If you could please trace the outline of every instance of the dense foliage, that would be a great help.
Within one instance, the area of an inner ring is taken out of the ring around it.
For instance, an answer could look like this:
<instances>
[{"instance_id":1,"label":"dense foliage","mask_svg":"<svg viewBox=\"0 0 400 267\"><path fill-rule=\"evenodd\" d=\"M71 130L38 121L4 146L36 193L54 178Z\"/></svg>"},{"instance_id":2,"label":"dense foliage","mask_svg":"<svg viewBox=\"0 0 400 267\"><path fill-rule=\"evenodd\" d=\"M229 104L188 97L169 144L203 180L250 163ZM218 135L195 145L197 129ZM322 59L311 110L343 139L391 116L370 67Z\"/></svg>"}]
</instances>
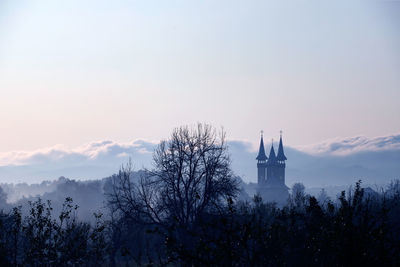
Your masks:
<instances>
[{"instance_id":1,"label":"dense foliage","mask_svg":"<svg viewBox=\"0 0 400 267\"><path fill-rule=\"evenodd\" d=\"M356 266L365 265L400 266L400 182L396 181L379 194L366 194L360 183L347 193L343 192L334 203L328 199L321 204L315 197L299 192L291 197L285 207L279 208L272 204L263 202L259 196L255 196L251 203L235 202L229 199L227 204L218 211L204 213L194 226L183 229L178 221L170 220L164 226L140 223L125 217L114 218L104 221L101 214L96 214L96 222L91 225L77 220L75 214L77 207L67 198L61 213L57 216L52 215L51 205L40 200L30 203L30 213L26 216L21 216L20 208L14 208L11 213L0 213L0 266L87 266L102 265L108 266L129 265L179 265L277 266ZM182 230L185 234L183 240Z\"/></svg>"},{"instance_id":2,"label":"dense foliage","mask_svg":"<svg viewBox=\"0 0 400 267\"><path fill-rule=\"evenodd\" d=\"M0 213L0 266L68 266L95 265L103 262L104 258L103 254L107 246L105 242L105 229L106 225L102 220L102 214L95 214L96 223L92 225L78 221L75 213L78 207L74 205L71 198L66 199L58 218L54 218L50 201L44 202L39 198L36 202L29 202L30 208L28 216L22 216L20 207L14 208L10 214Z\"/></svg>"},{"instance_id":3,"label":"dense foliage","mask_svg":"<svg viewBox=\"0 0 400 267\"><path fill-rule=\"evenodd\" d=\"M175 130L170 140L162 142L154 156L154 169L140 171L140 179L133 174L130 164L121 168L120 172L112 177L104 188L108 201L109 214L95 213L91 224L77 220L77 207L69 196L61 207L54 211L50 202L44 202L40 199L29 203L29 214L23 215L20 206L9 212L0 212L0 266L165 266L363 266L400 266L400 181L395 181L380 192L362 188L360 182L347 192L343 191L335 200L331 201L323 190L318 197L305 195L303 184L295 184L286 205L280 208L273 203L266 203L256 194L251 202L239 201L237 180L232 174L223 131L219 137L209 125L199 125L194 129L182 127ZM67 183L68 187L75 188L73 183Z\"/></svg>"}]
</instances>

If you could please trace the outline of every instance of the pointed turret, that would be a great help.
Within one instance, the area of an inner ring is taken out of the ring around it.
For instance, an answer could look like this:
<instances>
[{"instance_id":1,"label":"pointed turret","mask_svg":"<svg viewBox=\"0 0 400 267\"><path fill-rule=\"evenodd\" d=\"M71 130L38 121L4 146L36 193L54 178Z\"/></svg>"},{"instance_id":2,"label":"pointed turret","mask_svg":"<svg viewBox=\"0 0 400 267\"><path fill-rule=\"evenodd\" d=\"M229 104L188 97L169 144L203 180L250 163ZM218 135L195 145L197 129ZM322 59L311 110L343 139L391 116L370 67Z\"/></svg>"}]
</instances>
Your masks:
<instances>
[{"instance_id":1,"label":"pointed turret","mask_svg":"<svg viewBox=\"0 0 400 267\"><path fill-rule=\"evenodd\" d=\"M286 164L285 162L286 158L283 151L282 134L281 135L278 150L277 149L278 155L275 154L273 139L272 142L269 156L267 161L262 163L257 164L259 176L258 183L258 193L262 196L263 200L270 202L282 203L282 204L286 203L289 196L288 188L285 184L285 172ZM263 170L265 165L265 171Z\"/></svg>"},{"instance_id":2,"label":"pointed turret","mask_svg":"<svg viewBox=\"0 0 400 267\"><path fill-rule=\"evenodd\" d=\"M271 148L268 161L267 162L268 164L272 164L276 162L276 156L273 144L273 141L271 147Z\"/></svg>"},{"instance_id":3,"label":"pointed turret","mask_svg":"<svg viewBox=\"0 0 400 267\"><path fill-rule=\"evenodd\" d=\"M265 183L266 179L266 165L267 167L266 160L268 159L265 153L263 138L263 131L261 131L261 136L259 152L257 158L256 158L258 162L257 161L258 177L258 184L259 186L263 186Z\"/></svg>"},{"instance_id":4,"label":"pointed turret","mask_svg":"<svg viewBox=\"0 0 400 267\"><path fill-rule=\"evenodd\" d=\"M278 161L283 161L287 160L287 159L284 153L282 141L282 132L281 130L280 139L278 151L277 158Z\"/></svg>"},{"instance_id":5,"label":"pointed turret","mask_svg":"<svg viewBox=\"0 0 400 267\"><path fill-rule=\"evenodd\" d=\"M261 139L260 144L259 151L258 155L256 159L259 161L266 161L268 159L265 153L263 138L263 132L261 132Z\"/></svg>"}]
</instances>

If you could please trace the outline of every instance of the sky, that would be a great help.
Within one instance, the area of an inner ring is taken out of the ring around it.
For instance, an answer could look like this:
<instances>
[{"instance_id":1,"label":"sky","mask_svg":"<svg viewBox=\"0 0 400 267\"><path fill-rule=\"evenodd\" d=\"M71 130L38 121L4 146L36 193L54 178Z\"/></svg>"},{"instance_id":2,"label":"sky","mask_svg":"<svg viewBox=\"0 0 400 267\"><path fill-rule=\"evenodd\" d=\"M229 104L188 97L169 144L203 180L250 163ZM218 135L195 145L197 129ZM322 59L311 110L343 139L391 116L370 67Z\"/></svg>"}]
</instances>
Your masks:
<instances>
[{"instance_id":1,"label":"sky","mask_svg":"<svg viewBox=\"0 0 400 267\"><path fill-rule=\"evenodd\" d=\"M30 151L60 144L69 147L78 147L97 140L112 140L120 142L142 139L156 142L169 136L173 128L181 125L205 122L224 127L230 139L258 142L261 128L266 138L279 138L279 131L283 130L286 144L296 147L320 142L334 138L364 135L370 137L400 133L400 1L369 0L357 1L288 1L248 0L156 1L46 0L40 1L0 0L0 152L19 151Z\"/></svg>"}]
</instances>

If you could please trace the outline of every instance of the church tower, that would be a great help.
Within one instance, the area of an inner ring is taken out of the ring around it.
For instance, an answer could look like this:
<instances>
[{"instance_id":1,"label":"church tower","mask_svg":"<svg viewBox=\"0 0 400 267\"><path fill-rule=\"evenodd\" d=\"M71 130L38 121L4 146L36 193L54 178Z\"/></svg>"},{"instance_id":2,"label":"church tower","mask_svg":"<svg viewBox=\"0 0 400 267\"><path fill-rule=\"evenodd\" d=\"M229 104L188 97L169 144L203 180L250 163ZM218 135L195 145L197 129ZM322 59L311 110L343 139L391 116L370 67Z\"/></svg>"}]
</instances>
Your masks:
<instances>
[{"instance_id":1,"label":"church tower","mask_svg":"<svg viewBox=\"0 0 400 267\"><path fill-rule=\"evenodd\" d=\"M279 164L278 163L274 148L273 143L273 141L272 140L271 148L268 161L267 162L267 184L270 186L274 187L278 185L279 185L278 174L279 170L278 169Z\"/></svg>"},{"instance_id":2,"label":"church tower","mask_svg":"<svg viewBox=\"0 0 400 267\"><path fill-rule=\"evenodd\" d=\"M266 180L266 160L268 159L265 153L263 138L263 131L261 131L261 137L259 150L258 155L256 159L257 160L258 178L258 184L261 185L265 184Z\"/></svg>"},{"instance_id":3,"label":"church tower","mask_svg":"<svg viewBox=\"0 0 400 267\"><path fill-rule=\"evenodd\" d=\"M277 166L278 164L277 172L278 170L277 175L281 184L285 185L285 169L286 165L285 162L287 159L284 153L282 141L282 130L280 133L280 139L277 157Z\"/></svg>"},{"instance_id":4,"label":"church tower","mask_svg":"<svg viewBox=\"0 0 400 267\"><path fill-rule=\"evenodd\" d=\"M263 201L268 202L274 202L279 205L283 205L287 202L289 195L288 188L285 184L285 170L286 164L285 162L287 159L284 153L282 138L282 133L281 131L279 146L276 155L274 146L272 141L269 157L266 156L264 146L263 138L263 134L261 134L261 138L259 152L257 158L258 178L257 193L262 197Z\"/></svg>"}]
</instances>

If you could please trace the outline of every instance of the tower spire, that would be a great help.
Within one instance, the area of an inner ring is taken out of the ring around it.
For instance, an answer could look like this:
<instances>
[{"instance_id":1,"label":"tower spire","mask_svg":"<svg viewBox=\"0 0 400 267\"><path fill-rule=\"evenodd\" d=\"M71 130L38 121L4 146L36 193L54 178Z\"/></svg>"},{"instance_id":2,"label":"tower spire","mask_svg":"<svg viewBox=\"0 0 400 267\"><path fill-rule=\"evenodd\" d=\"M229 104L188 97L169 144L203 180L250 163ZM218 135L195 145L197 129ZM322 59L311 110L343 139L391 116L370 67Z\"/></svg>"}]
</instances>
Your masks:
<instances>
[{"instance_id":1,"label":"tower spire","mask_svg":"<svg viewBox=\"0 0 400 267\"><path fill-rule=\"evenodd\" d=\"M280 140L278 149L277 160L279 161L283 161L287 160L286 156L285 156L283 147L282 138L282 129L280 132Z\"/></svg>"},{"instance_id":2,"label":"tower spire","mask_svg":"<svg viewBox=\"0 0 400 267\"><path fill-rule=\"evenodd\" d=\"M276 162L276 156L273 144L273 138L272 140L271 149L270 151L269 158L267 163L271 164Z\"/></svg>"},{"instance_id":3,"label":"tower spire","mask_svg":"<svg viewBox=\"0 0 400 267\"><path fill-rule=\"evenodd\" d=\"M256 159L259 161L264 161L268 159L265 153L263 138L263 130L261 130L261 137L259 151L258 155Z\"/></svg>"}]
</instances>

